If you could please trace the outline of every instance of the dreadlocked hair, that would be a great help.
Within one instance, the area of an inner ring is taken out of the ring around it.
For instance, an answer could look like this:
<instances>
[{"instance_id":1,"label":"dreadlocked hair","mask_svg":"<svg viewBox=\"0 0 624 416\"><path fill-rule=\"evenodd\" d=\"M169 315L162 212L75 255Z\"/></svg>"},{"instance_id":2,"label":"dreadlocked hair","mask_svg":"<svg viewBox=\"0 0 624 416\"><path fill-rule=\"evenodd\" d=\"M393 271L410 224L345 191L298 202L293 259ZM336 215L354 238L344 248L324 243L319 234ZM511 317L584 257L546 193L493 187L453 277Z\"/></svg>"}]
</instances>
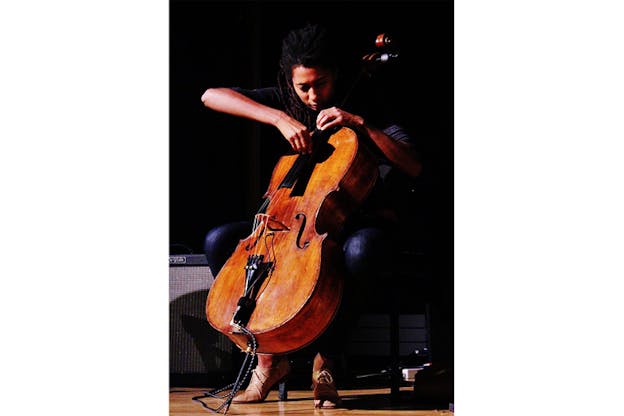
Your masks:
<instances>
[{"instance_id":1,"label":"dreadlocked hair","mask_svg":"<svg viewBox=\"0 0 624 416\"><path fill-rule=\"evenodd\" d=\"M316 117L318 112L312 110L302 103L295 91L292 82L292 67L299 65L307 67L318 67L337 72L340 65L340 57L337 46L330 38L329 32L321 26L308 23L305 27L289 32L283 40L277 80L278 87L281 98L285 105L287 114L305 124L310 130L314 130Z\"/></svg>"}]
</instances>

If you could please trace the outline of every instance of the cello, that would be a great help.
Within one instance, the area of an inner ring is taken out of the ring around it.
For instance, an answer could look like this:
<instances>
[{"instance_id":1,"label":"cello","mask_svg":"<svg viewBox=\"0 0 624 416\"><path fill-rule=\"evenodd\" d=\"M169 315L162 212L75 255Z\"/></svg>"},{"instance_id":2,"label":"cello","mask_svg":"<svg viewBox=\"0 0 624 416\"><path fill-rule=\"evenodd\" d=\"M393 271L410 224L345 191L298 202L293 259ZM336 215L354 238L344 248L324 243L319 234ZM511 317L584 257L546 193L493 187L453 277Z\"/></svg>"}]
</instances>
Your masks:
<instances>
[{"instance_id":1,"label":"cello","mask_svg":"<svg viewBox=\"0 0 624 416\"><path fill-rule=\"evenodd\" d=\"M252 234L240 242L217 276L208 294L206 305L207 319L213 327L226 335L242 350L248 349L248 334L240 329L245 328L255 336L258 345L255 352L278 354L292 352L308 345L325 330L333 318L339 306L343 288L342 269L340 260L341 250L337 238L346 218L369 194L377 178L377 164L369 149L359 144L357 134L351 129L343 127L336 131L314 132L315 147L311 154L282 156L274 168L269 186L265 194L265 202L255 217Z\"/></svg>"},{"instance_id":2,"label":"cello","mask_svg":"<svg viewBox=\"0 0 624 416\"><path fill-rule=\"evenodd\" d=\"M206 316L211 326L225 335L250 357L257 353L284 354L298 350L310 344L326 330L337 312L342 298L344 269L340 236L345 221L370 193L378 177L377 161L371 150L361 143L355 131L344 126L323 131L316 130L312 135L313 153L281 156L274 169L261 208L255 215L251 234L239 243L216 277L206 300ZM364 57L363 61L370 63L384 62L384 55L371 54ZM375 41L378 48L388 44L389 37L380 34ZM242 382L243 365L239 377L229 398L231 399ZM369 73L364 67L356 82Z\"/></svg>"}]
</instances>

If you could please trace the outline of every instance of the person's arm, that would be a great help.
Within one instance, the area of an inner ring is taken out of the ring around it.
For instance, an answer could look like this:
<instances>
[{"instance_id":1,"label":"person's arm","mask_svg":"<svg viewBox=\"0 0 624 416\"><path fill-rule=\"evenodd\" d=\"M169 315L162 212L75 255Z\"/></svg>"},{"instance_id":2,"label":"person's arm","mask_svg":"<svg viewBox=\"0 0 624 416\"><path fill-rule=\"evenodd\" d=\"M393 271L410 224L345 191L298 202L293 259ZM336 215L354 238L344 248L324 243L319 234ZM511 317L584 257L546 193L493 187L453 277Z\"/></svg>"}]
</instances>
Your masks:
<instances>
[{"instance_id":1,"label":"person's arm","mask_svg":"<svg viewBox=\"0 0 624 416\"><path fill-rule=\"evenodd\" d=\"M418 154L413 146L396 140L391 137L378 128L367 123L362 116L349 113L336 107L331 107L320 112L317 118L317 128L322 130L336 126L343 126L352 128L359 133L368 136L388 159L392 163L408 175L413 177L417 176L421 173L422 167Z\"/></svg>"},{"instance_id":2,"label":"person's arm","mask_svg":"<svg viewBox=\"0 0 624 416\"><path fill-rule=\"evenodd\" d=\"M276 126L280 118L284 116L283 112L277 109L261 104L230 88L208 88L202 96L201 100L206 107L216 111L250 119L266 124Z\"/></svg>"},{"instance_id":3,"label":"person's arm","mask_svg":"<svg viewBox=\"0 0 624 416\"><path fill-rule=\"evenodd\" d=\"M249 119L276 127L286 139L294 150L298 152L306 153L311 151L311 146L310 133L304 125L281 110L262 104L230 88L209 88L204 93L201 98L204 105L212 110L232 115Z\"/></svg>"},{"instance_id":4,"label":"person's arm","mask_svg":"<svg viewBox=\"0 0 624 416\"><path fill-rule=\"evenodd\" d=\"M392 138L381 130L375 127L368 125L360 116L361 122L359 127L359 131L365 131L366 133L387 158L392 163L405 173L412 177L418 176L422 170L422 165L419 156L414 147L402 142L397 141Z\"/></svg>"}]
</instances>

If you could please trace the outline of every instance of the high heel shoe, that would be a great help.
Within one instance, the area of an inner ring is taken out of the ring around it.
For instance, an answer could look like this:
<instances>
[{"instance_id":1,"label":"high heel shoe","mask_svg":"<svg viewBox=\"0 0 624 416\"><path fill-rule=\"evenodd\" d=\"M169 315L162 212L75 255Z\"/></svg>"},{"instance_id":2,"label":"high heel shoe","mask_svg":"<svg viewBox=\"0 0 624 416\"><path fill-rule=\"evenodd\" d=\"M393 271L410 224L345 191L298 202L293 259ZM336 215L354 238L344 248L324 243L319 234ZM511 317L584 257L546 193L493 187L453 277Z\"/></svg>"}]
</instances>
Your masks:
<instances>
[{"instance_id":1,"label":"high heel shoe","mask_svg":"<svg viewBox=\"0 0 624 416\"><path fill-rule=\"evenodd\" d=\"M287 399L286 381L287 377L290 372L290 367L288 359L284 357L277 362L273 367L256 367L252 372L251 378L246 390L235 396L231 403L256 403L264 401L273 386L277 383L279 388L278 399L282 401Z\"/></svg>"},{"instance_id":2,"label":"high heel shoe","mask_svg":"<svg viewBox=\"0 0 624 416\"><path fill-rule=\"evenodd\" d=\"M314 366L312 376L313 387L314 405L315 408L334 408L340 406L341 402L333 377L330 371L331 361L318 354L316 355L314 362Z\"/></svg>"}]
</instances>

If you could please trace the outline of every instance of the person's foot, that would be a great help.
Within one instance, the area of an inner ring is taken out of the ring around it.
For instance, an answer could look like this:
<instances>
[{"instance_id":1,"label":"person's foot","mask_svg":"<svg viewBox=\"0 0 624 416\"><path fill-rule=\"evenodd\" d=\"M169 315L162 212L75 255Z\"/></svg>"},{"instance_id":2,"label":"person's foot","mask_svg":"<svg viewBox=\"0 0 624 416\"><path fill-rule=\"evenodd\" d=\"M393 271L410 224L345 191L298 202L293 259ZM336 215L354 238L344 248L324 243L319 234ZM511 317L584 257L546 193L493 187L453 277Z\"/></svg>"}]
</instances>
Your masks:
<instances>
[{"instance_id":1,"label":"person's foot","mask_svg":"<svg viewBox=\"0 0 624 416\"><path fill-rule=\"evenodd\" d=\"M314 363L312 376L314 403L315 408L334 408L340 405L341 400L338 394L335 382L331 373L331 368L333 364L330 360L324 357L320 354L317 354L314 360Z\"/></svg>"},{"instance_id":2,"label":"person's foot","mask_svg":"<svg viewBox=\"0 0 624 416\"><path fill-rule=\"evenodd\" d=\"M290 371L289 360L285 357L281 357L272 367L265 367L257 366L252 372L251 378L246 390L235 396L231 403L255 403L264 401L270 391L276 383L284 382ZM282 395L280 392L280 400L282 400Z\"/></svg>"}]
</instances>

